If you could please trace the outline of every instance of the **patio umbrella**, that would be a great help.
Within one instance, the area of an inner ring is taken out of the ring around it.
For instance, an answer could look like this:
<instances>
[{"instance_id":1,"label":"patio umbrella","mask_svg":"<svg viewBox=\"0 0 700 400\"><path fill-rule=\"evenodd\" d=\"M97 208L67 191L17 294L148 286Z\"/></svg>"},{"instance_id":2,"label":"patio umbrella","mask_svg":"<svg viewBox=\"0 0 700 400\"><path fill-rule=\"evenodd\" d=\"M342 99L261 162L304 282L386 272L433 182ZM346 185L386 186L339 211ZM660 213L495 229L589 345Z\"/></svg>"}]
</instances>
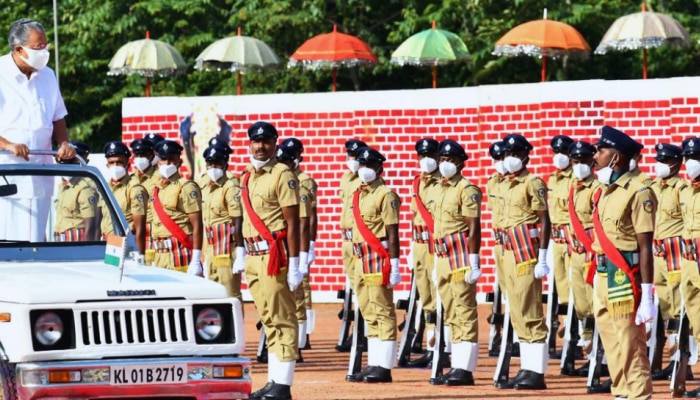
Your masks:
<instances>
[{"instance_id":1,"label":"patio umbrella","mask_svg":"<svg viewBox=\"0 0 700 400\"><path fill-rule=\"evenodd\" d=\"M596 49L594 54L604 54L612 50L634 50L643 49L643 78L647 80L647 49L668 45L685 46L690 43L690 38L688 33L676 19L660 13L646 11L646 4L642 3L642 12L627 15L616 19L604 36Z\"/></svg>"},{"instance_id":2,"label":"patio umbrella","mask_svg":"<svg viewBox=\"0 0 700 400\"><path fill-rule=\"evenodd\" d=\"M376 64L377 58L369 46L358 37L337 32L337 26L333 25L333 32L325 34L320 34L311 38L304 43L292 54L288 63L288 67L300 66L304 68L314 70L324 68L331 68L333 76L333 91L336 92L336 71L338 67L370 66Z\"/></svg>"},{"instance_id":3,"label":"patio umbrella","mask_svg":"<svg viewBox=\"0 0 700 400\"><path fill-rule=\"evenodd\" d=\"M466 60L470 57L467 47L458 35L448 31L436 29L436 22L432 21L432 28L420 32L413 35L404 41L392 54L390 62L394 64L403 65L431 66L433 75L433 88L437 88L437 66L460 60Z\"/></svg>"},{"instance_id":4,"label":"patio umbrella","mask_svg":"<svg viewBox=\"0 0 700 400\"><path fill-rule=\"evenodd\" d=\"M209 45L196 59L195 69L214 69L219 70L226 69L237 73L237 94L241 95L241 75L254 70L260 70L277 67L279 63L279 59L271 48L266 44L260 40L249 36L242 36L240 26L236 36L220 39Z\"/></svg>"},{"instance_id":5,"label":"patio umbrella","mask_svg":"<svg viewBox=\"0 0 700 400\"><path fill-rule=\"evenodd\" d=\"M167 43L157 40L152 40L147 30L145 39L130 42L122 46L113 57L108 65L110 69L107 75L129 75L135 73L146 77L146 97L150 97L150 77L157 75L161 77L185 72L187 66L179 52L174 47Z\"/></svg>"},{"instance_id":6,"label":"patio umbrella","mask_svg":"<svg viewBox=\"0 0 700 400\"><path fill-rule=\"evenodd\" d=\"M492 54L499 56L517 56L521 55L538 56L542 57L541 81L546 81L546 60L548 56L554 58L566 55L584 58L588 57L590 50L588 43L576 29L568 24L547 19L547 12L545 8L543 19L527 22L514 27L496 42L495 48Z\"/></svg>"}]
</instances>

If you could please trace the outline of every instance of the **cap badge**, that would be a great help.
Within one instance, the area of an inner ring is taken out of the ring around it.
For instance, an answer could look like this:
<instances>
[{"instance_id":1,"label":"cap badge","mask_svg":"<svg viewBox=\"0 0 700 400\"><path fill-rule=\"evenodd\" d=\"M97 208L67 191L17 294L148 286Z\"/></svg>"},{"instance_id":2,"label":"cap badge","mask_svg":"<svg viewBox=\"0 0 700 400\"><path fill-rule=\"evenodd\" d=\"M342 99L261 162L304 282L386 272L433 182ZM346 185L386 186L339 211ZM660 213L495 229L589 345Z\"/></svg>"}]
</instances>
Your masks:
<instances>
[{"instance_id":1,"label":"cap badge","mask_svg":"<svg viewBox=\"0 0 700 400\"><path fill-rule=\"evenodd\" d=\"M580 149L581 147L582 149L582 143L580 142L579 141L576 145L576 147Z\"/></svg>"},{"instance_id":2,"label":"cap badge","mask_svg":"<svg viewBox=\"0 0 700 400\"><path fill-rule=\"evenodd\" d=\"M168 146L166 142L164 145L163 143L162 149L167 151L168 150Z\"/></svg>"},{"instance_id":3,"label":"cap badge","mask_svg":"<svg viewBox=\"0 0 700 400\"><path fill-rule=\"evenodd\" d=\"M500 149L499 145L495 145L494 148L495 151L500 151Z\"/></svg>"},{"instance_id":4,"label":"cap badge","mask_svg":"<svg viewBox=\"0 0 700 400\"><path fill-rule=\"evenodd\" d=\"M278 157L283 155L283 151L280 149L277 150L277 155Z\"/></svg>"},{"instance_id":5,"label":"cap badge","mask_svg":"<svg viewBox=\"0 0 700 400\"><path fill-rule=\"evenodd\" d=\"M259 127L257 131L257 134L264 134L264 130L263 127Z\"/></svg>"},{"instance_id":6,"label":"cap badge","mask_svg":"<svg viewBox=\"0 0 700 400\"><path fill-rule=\"evenodd\" d=\"M363 154L363 158L369 158L369 151L366 150Z\"/></svg>"},{"instance_id":7,"label":"cap badge","mask_svg":"<svg viewBox=\"0 0 700 400\"><path fill-rule=\"evenodd\" d=\"M690 147L694 147L694 146L695 141L694 140L690 140L692 141L689 141L688 146Z\"/></svg>"},{"instance_id":8,"label":"cap badge","mask_svg":"<svg viewBox=\"0 0 700 400\"><path fill-rule=\"evenodd\" d=\"M422 145L422 147L426 148L428 147L428 143L427 140L423 140Z\"/></svg>"},{"instance_id":9,"label":"cap badge","mask_svg":"<svg viewBox=\"0 0 700 400\"><path fill-rule=\"evenodd\" d=\"M110 149L113 150L117 147L116 146L115 143L111 143L110 145Z\"/></svg>"},{"instance_id":10,"label":"cap badge","mask_svg":"<svg viewBox=\"0 0 700 400\"><path fill-rule=\"evenodd\" d=\"M562 140L563 139L559 138L557 140L556 146L561 146L562 144Z\"/></svg>"},{"instance_id":11,"label":"cap badge","mask_svg":"<svg viewBox=\"0 0 700 400\"><path fill-rule=\"evenodd\" d=\"M216 149L214 148L212 148L210 152L210 155L214 155L216 153Z\"/></svg>"},{"instance_id":12,"label":"cap badge","mask_svg":"<svg viewBox=\"0 0 700 400\"><path fill-rule=\"evenodd\" d=\"M358 148L358 144L357 143L353 143L351 147L351 150L356 150Z\"/></svg>"},{"instance_id":13,"label":"cap badge","mask_svg":"<svg viewBox=\"0 0 700 400\"><path fill-rule=\"evenodd\" d=\"M661 150L663 149L663 145L661 144L657 144L657 150Z\"/></svg>"},{"instance_id":14,"label":"cap badge","mask_svg":"<svg viewBox=\"0 0 700 400\"><path fill-rule=\"evenodd\" d=\"M293 147L294 145L292 141L289 141L287 145L287 147Z\"/></svg>"},{"instance_id":15,"label":"cap badge","mask_svg":"<svg viewBox=\"0 0 700 400\"><path fill-rule=\"evenodd\" d=\"M449 151L448 152L451 150L451 146L452 145L448 144L445 146L445 151Z\"/></svg>"},{"instance_id":16,"label":"cap badge","mask_svg":"<svg viewBox=\"0 0 700 400\"><path fill-rule=\"evenodd\" d=\"M515 140L514 138L510 138L509 140L509 144L515 144Z\"/></svg>"}]
</instances>

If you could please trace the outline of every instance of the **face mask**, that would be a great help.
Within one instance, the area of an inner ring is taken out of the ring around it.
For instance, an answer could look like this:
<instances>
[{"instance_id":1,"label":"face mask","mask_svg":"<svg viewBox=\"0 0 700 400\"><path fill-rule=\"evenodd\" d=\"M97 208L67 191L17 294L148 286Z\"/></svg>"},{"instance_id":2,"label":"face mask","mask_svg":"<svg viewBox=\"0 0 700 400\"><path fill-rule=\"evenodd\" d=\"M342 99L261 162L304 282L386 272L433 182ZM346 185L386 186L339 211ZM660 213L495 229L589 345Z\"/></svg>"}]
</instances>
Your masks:
<instances>
[{"instance_id":1,"label":"face mask","mask_svg":"<svg viewBox=\"0 0 700 400\"><path fill-rule=\"evenodd\" d=\"M162 177L166 179L169 179L172 175L176 173L178 169L178 167L172 164L164 164L159 166L159 171Z\"/></svg>"},{"instance_id":2,"label":"face mask","mask_svg":"<svg viewBox=\"0 0 700 400\"><path fill-rule=\"evenodd\" d=\"M510 174L515 173L519 171L523 168L523 161L520 159L516 157L512 156L507 156L504 161L504 165L506 169Z\"/></svg>"},{"instance_id":3,"label":"face mask","mask_svg":"<svg viewBox=\"0 0 700 400\"><path fill-rule=\"evenodd\" d=\"M606 185L610 185L611 179L612 178L614 161L611 158L609 165L605 167L598 170L597 173L597 178L602 184Z\"/></svg>"},{"instance_id":4,"label":"face mask","mask_svg":"<svg viewBox=\"0 0 700 400\"><path fill-rule=\"evenodd\" d=\"M426 173L431 173L436 170L438 166L436 160L432 158L428 157L424 157L426 158L423 158L419 161L420 167L421 172Z\"/></svg>"},{"instance_id":5,"label":"face mask","mask_svg":"<svg viewBox=\"0 0 700 400\"><path fill-rule=\"evenodd\" d=\"M655 165L655 173L657 178L659 178L663 179L669 176L670 176L671 172L670 166L664 163L658 162Z\"/></svg>"},{"instance_id":6,"label":"face mask","mask_svg":"<svg viewBox=\"0 0 700 400\"><path fill-rule=\"evenodd\" d=\"M457 173L457 169L456 165L450 162L446 161L443 162L439 164L439 168L440 172L443 177L448 179L455 175Z\"/></svg>"},{"instance_id":7,"label":"face mask","mask_svg":"<svg viewBox=\"0 0 700 400\"><path fill-rule=\"evenodd\" d=\"M109 167L108 168L108 175L112 181L118 181L126 175L126 170L124 167L120 166L111 166Z\"/></svg>"},{"instance_id":8,"label":"face mask","mask_svg":"<svg viewBox=\"0 0 700 400\"><path fill-rule=\"evenodd\" d=\"M38 71L45 67L49 61L50 55L48 48L37 50L22 46L22 47L28 56L27 58L21 57L24 62L34 69Z\"/></svg>"},{"instance_id":9,"label":"face mask","mask_svg":"<svg viewBox=\"0 0 700 400\"><path fill-rule=\"evenodd\" d=\"M143 172L147 169L152 165L148 158L142 157L137 157L135 158L134 159L134 164L139 171Z\"/></svg>"},{"instance_id":10,"label":"face mask","mask_svg":"<svg viewBox=\"0 0 700 400\"><path fill-rule=\"evenodd\" d=\"M357 172L359 177L362 181L366 183L370 183L375 180L377 175L375 170L372 169L367 167L360 167Z\"/></svg>"},{"instance_id":11,"label":"face mask","mask_svg":"<svg viewBox=\"0 0 700 400\"><path fill-rule=\"evenodd\" d=\"M299 167L300 161L299 159L294 159L294 163L295 169Z\"/></svg>"},{"instance_id":12,"label":"face mask","mask_svg":"<svg viewBox=\"0 0 700 400\"><path fill-rule=\"evenodd\" d=\"M633 159L631 159L629 163L629 171L634 171L637 167L637 161Z\"/></svg>"},{"instance_id":13,"label":"face mask","mask_svg":"<svg viewBox=\"0 0 700 400\"><path fill-rule=\"evenodd\" d=\"M260 161L251 156L250 159L251 162L256 170L258 170L266 165L270 160L270 159L262 161Z\"/></svg>"},{"instance_id":14,"label":"face mask","mask_svg":"<svg viewBox=\"0 0 700 400\"><path fill-rule=\"evenodd\" d=\"M686 171L691 180L695 180L699 175L700 177L700 161L692 159L690 159L685 162Z\"/></svg>"},{"instance_id":15,"label":"face mask","mask_svg":"<svg viewBox=\"0 0 700 400\"><path fill-rule=\"evenodd\" d=\"M573 175L579 180L583 180L590 176L591 172L591 168L589 165L580 163L578 164L573 165L572 169L573 171Z\"/></svg>"},{"instance_id":16,"label":"face mask","mask_svg":"<svg viewBox=\"0 0 700 400\"><path fill-rule=\"evenodd\" d=\"M353 173L354 173L358 172L359 166L359 162L356 160L348 160L347 159L346 164L349 170Z\"/></svg>"},{"instance_id":17,"label":"face mask","mask_svg":"<svg viewBox=\"0 0 700 400\"><path fill-rule=\"evenodd\" d=\"M499 161L495 161L494 166L496 170L500 175L504 175L508 172L505 167L504 162L503 160L497 160Z\"/></svg>"},{"instance_id":18,"label":"face mask","mask_svg":"<svg viewBox=\"0 0 700 400\"><path fill-rule=\"evenodd\" d=\"M151 165L155 166L156 164L157 166L158 162L160 159L158 155L155 155L152 161L151 160Z\"/></svg>"},{"instance_id":19,"label":"face mask","mask_svg":"<svg viewBox=\"0 0 700 400\"><path fill-rule=\"evenodd\" d=\"M569 165L570 162L569 157L564 154L558 153L554 155L553 159L553 163L556 168L561 170L566 169Z\"/></svg>"},{"instance_id":20,"label":"face mask","mask_svg":"<svg viewBox=\"0 0 700 400\"><path fill-rule=\"evenodd\" d=\"M223 170L219 168L209 168L211 169L207 169L207 173L211 180L215 182L219 180L224 174Z\"/></svg>"}]
</instances>

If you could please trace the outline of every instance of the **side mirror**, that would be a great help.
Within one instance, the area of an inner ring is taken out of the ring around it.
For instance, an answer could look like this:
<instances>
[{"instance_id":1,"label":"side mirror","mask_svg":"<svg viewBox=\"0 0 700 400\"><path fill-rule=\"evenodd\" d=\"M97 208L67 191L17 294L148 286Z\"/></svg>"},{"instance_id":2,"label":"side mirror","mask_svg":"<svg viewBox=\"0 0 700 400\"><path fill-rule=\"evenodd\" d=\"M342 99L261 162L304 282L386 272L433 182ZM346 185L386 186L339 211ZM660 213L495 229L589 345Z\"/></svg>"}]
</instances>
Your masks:
<instances>
[{"instance_id":1,"label":"side mirror","mask_svg":"<svg viewBox=\"0 0 700 400\"><path fill-rule=\"evenodd\" d=\"M17 186L16 184L6 184L4 185L0 185L0 197L4 197L16 195L18 191Z\"/></svg>"}]
</instances>

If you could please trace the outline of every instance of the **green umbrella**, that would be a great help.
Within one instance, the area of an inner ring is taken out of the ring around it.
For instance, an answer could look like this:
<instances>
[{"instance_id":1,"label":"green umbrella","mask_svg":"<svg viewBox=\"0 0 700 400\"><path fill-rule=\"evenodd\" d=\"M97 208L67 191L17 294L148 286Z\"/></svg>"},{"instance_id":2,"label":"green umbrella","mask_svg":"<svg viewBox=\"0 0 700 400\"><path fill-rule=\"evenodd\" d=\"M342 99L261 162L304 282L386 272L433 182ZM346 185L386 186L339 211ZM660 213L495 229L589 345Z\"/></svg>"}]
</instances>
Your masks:
<instances>
[{"instance_id":1,"label":"green umbrella","mask_svg":"<svg viewBox=\"0 0 700 400\"><path fill-rule=\"evenodd\" d=\"M392 54L391 63L403 65L431 66L433 71L433 88L437 88L437 66L446 64L451 62L469 58L469 53L467 47L458 35L448 31L437 29L435 21L433 21L432 29L425 30L414 35L405 40Z\"/></svg>"}]
</instances>

